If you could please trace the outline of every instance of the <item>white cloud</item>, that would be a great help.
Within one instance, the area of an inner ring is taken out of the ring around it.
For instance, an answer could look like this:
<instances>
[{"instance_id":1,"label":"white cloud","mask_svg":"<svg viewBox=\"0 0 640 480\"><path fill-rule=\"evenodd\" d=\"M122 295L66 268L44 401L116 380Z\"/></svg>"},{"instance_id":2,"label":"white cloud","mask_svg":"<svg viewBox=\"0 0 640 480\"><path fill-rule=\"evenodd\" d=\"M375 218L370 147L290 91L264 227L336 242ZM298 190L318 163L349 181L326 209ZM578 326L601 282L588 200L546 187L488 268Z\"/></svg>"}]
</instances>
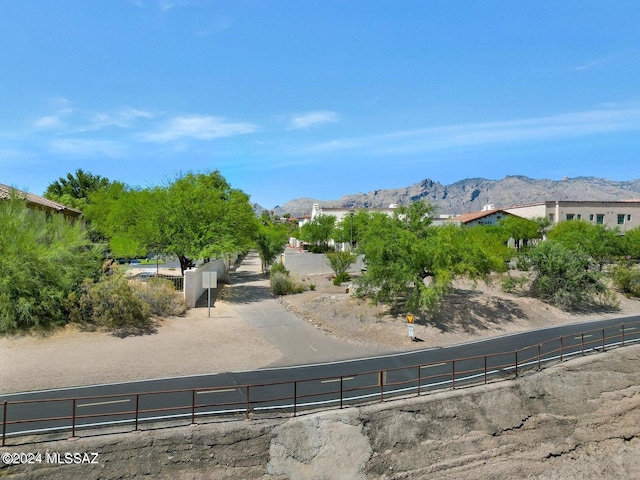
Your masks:
<instances>
[{"instance_id":1,"label":"white cloud","mask_svg":"<svg viewBox=\"0 0 640 480\"><path fill-rule=\"evenodd\" d=\"M517 120L464 124L399 131L381 135L336 139L311 146L304 151L308 153L314 153L340 151L359 150L369 153L413 153L491 144L498 144L568 138L601 134L613 132L640 130L640 106L634 105L606 109L602 109Z\"/></svg>"},{"instance_id":2,"label":"white cloud","mask_svg":"<svg viewBox=\"0 0 640 480\"><path fill-rule=\"evenodd\" d=\"M193 115L191 116L181 116L173 118L157 131L144 134L141 138L146 141L157 142L169 142L181 139L190 138L201 140L209 140L251 133L259 128L255 125L250 123L240 122L230 122L220 117L200 115Z\"/></svg>"},{"instance_id":3,"label":"white cloud","mask_svg":"<svg viewBox=\"0 0 640 480\"><path fill-rule=\"evenodd\" d=\"M108 127L112 127L127 128L131 126L133 122L139 119L153 119L153 114L147 111L135 109L130 107L126 107L114 113L98 112L90 115L89 124L82 129L85 130L96 130Z\"/></svg>"},{"instance_id":4,"label":"white cloud","mask_svg":"<svg viewBox=\"0 0 640 480\"><path fill-rule=\"evenodd\" d=\"M316 111L310 112L293 116L289 123L289 129L302 129L311 127L326 123L334 122L339 120L339 116L336 112L328 111Z\"/></svg>"},{"instance_id":5,"label":"white cloud","mask_svg":"<svg viewBox=\"0 0 640 480\"><path fill-rule=\"evenodd\" d=\"M47 115L49 116L44 116L37 119L33 124L35 128L40 129L53 129L60 128L64 126L64 124L61 119L58 115Z\"/></svg>"},{"instance_id":6,"label":"white cloud","mask_svg":"<svg viewBox=\"0 0 640 480\"><path fill-rule=\"evenodd\" d=\"M97 156L118 157L122 155L123 151L122 147L117 143L112 141L98 140L70 139L62 139L58 140L54 140L50 145L52 152L56 154L72 155L77 156Z\"/></svg>"}]
</instances>

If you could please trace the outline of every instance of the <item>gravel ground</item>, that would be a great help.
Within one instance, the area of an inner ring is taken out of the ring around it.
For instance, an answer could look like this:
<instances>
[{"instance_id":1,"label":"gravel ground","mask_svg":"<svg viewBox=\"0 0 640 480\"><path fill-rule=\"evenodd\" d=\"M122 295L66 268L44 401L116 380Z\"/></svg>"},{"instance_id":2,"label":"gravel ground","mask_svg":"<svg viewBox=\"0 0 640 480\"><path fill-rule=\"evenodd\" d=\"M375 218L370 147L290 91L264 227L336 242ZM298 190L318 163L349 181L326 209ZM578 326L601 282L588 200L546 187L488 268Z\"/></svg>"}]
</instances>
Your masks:
<instances>
[{"instance_id":1,"label":"gravel ground","mask_svg":"<svg viewBox=\"0 0 640 480\"><path fill-rule=\"evenodd\" d=\"M333 286L330 275L301 276L303 283L315 285L315 290L280 298L283 306L332 336L354 343L375 345L395 351L410 350L455 344L477 340L482 338L559 325L608 318L640 315L640 301L618 295L619 308L579 313L569 313L532 298L502 292L498 276L490 284L456 281L454 292L446 297L438 313L431 319L416 318L414 334L420 341L412 342L408 334L406 318L389 314L388 308L353 296L353 285Z\"/></svg>"}]
</instances>

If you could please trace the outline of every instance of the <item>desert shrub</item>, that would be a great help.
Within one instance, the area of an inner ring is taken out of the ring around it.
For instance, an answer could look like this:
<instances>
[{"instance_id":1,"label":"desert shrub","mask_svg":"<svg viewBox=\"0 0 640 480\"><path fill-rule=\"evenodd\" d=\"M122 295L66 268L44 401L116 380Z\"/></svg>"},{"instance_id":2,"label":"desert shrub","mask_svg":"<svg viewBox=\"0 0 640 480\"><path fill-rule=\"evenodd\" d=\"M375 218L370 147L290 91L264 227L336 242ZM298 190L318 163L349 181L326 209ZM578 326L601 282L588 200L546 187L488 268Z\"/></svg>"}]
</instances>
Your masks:
<instances>
[{"instance_id":1,"label":"desert shrub","mask_svg":"<svg viewBox=\"0 0 640 480\"><path fill-rule=\"evenodd\" d=\"M271 273L270 282L271 292L276 295L284 295L304 292L304 286L294 278L281 272Z\"/></svg>"},{"instance_id":2,"label":"desert shrub","mask_svg":"<svg viewBox=\"0 0 640 480\"><path fill-rule=\"evenodd\" d=\"M68 317L65 300L69 294L80 286L85 278L98 275L101 263L101 252L93 247L82 221L70 221L61 214L48 215L44 212L28 208L24 202L18 198L0 200L0 334L33 329L41 330L67 323Z\"/></svg>"},{"instance_id":3,"label":"desert shrub","mask_svg":"<svg viewBox=\"0 0 640 480\"><path fill-rule=\"evenodd\" d=\"M584 252L578 249L570 249L552 240L547 240L539 245L528 254L533 274L531 286L531 293L546 302L567 310L576 310L596 303L600 304L606 297L607 286L601 280L602 275L589 269L590 259Z\"/></svg>"},{"instance_id":4,"label":"desert shrub","mask_svg":"<svg viewBox=\"0 0 640 480\"><path fill-rule=\"evenodd\" d=\"M114 274L102 277L99 281L85 280L79 292L72 293L68 298L68 304L70 312L70 320L77 323L105 328L110 330L127 329L146 329L150 324L151 307L136 295L128 280L119 272Z\"/></svg>"},{"instance_id":5,"label":"desert shrub","mask_svg":"<svg viewBox=\"0 0 640 480\"><path fill-rule=\"evenodd\" d=\"M330 267L335 272L336 276L342 278L344 282L350 278L347 272L350 267L357 259L357 255L350 252L340 251L338 252L330 252L326 254L327 261Z\"/></svg>"},{"instance_id":6,"label":"desert shrub","mask_svg":"<svg viewBox=\"0 0 640 480\"><path fill-rule=\"evenodd\" d=\"M502 291L509 293L513 293L517 291L524 291L529 281L529 278L524 276L522 277L514 277L510 275L505 276L501 283L501 287Z\"/></svg>"},{"instance_id":7,"label":"desert shrub","mask_svg":"<svg viewBox=\"0 0 640 480\"><path fill-rule=\"evenodd\" d=\"M186 310L186 305L182 294L176 291L173 282L169 280L160 278L150 278L147 282L135 281L131 281L130 285L135 295L142 301L148 305L152 314L164 317L171 316L182 315Z\"/></svg>"},{"instance_id":8,"label":"desert shrub","mask_svg":"<svg viewBox=\"0 0 640 480\"><path fill-rule=\"evenodd\" d=\"M278 262L273 264L272 264L269 271L270 271L270 275L276 274L279 273L287 275L289 275L289 271L288 271L283 263Z\"/></svg>"},{"instance_id":9,"label":"desert shrub","mask_svg":"<svg viewBox=\"0 0 640 480\"><path fill-rule=\"evenodd\" d=\"M309 246L309 252L317 254L321 254L330 252L334 252L335 248L326 244L315 245L315 244Z\"/></svg>"},{"instance_id":10,"label":"desert shrub","mask_svg":"<svg viewBox=\"0 0 640 480\"><path fill-rule=\"evenodd\" d=\"M338 274L337 274L333 281L334 285L338 286L344 282L348 281L350 279L350 275L346 272L342 272Z\"/></svg>"},{"instance_id":11,"label":"desert shrub","mask_svg":"<svg viewBox=\"0 0 640 480\"><path fill-rule=\"evenodd\" d=\"M630 265L626 264L615 265L611 274L613 283L616 289L622 293L629 296L640 297L640 270L632 268Z\"/></svg>"}]
</instances>

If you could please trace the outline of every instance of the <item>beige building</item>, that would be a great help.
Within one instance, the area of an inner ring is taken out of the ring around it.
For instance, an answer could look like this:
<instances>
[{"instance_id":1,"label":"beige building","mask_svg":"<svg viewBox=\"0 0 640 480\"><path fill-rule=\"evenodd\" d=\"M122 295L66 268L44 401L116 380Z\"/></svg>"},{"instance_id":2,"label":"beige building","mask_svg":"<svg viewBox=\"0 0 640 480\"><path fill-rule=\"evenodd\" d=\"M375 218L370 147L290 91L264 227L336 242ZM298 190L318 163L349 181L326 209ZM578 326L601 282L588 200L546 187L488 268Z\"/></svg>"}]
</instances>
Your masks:
<instances>
[{"instance_id":1,"label":"beige building","mask_svg":"<svg viewBox=\"0 0 640 480\"><path fill-rule=\"evenodd\" d=\"M61 204L43 197L30 193L25 192L3 184L0 184L0 200L5 199L9 199L13 196L19 198L23 198L26 202L27 207L44 211L48 213L60 213L69 218L78 218L82 216L82 212L81 211Z\"/></svg>"},{"instance_id":2,"label":"beige building","mask_svg":"<svg viewBox=\"0 0 640 480\"><path fill-rule=\"evenodd\" d=\"M310 221L321 215L330 215L336 217L336 223L338 223L345 218L358 211L363 210L370 212L385 213L391 216L398 206L396 204L392 204L387 208L363 208L333 207L322 207L318 204L313 204Z\"/></svg>"},{"instance_id":3,"label":"beige building","mask_svg":"<svg viewBox=\"0 0 640 480\"><path fill-rule=\"evenodd\" d=\"M617 228L623 233L636 227L640 226L640 200L614 201L550 201L504 207L500 210L526 218L546 217L554 224L562 221L573 220L581 220L596 224L600 224L610 229Z\"/></svg>"}]
</instances>

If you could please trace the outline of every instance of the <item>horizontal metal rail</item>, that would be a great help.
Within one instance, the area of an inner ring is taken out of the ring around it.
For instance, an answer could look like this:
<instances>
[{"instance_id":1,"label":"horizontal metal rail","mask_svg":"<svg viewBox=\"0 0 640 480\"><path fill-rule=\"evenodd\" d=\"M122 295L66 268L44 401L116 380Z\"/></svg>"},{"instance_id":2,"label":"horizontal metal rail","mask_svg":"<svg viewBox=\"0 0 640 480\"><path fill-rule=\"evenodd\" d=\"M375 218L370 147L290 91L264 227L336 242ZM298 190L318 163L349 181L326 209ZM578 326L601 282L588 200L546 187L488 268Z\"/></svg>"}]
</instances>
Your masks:
<instances>
[{"instance_id":1,"label":"horizontal metal rail","mask_svg":"<svg viewBox=\"0 0 640 480\"><path fill-rule=\"evenodd\" d=\"M576 356L640 342L640 321L584 331L559 337L517 350L427 363L354 373L337 376L321 377L267 383L86 396L62 398L6 401L2 403L2 446L6 445L7 438L21 435L69 430L74 438L79 429L99 428L133 423L134 431L139 430L141 423L183 419L189 419L193 425L198 418L243 415L247 419L260 413L275 412L291 412L295 417L302 409L340 408L414 394L420 395L444 389L454 389L517 377L527 370L540 370L544 364ZM35 417L20 412L21 407L31 407L44 403L61 414ZM129 408L94 413L77 410L99 406L115 406L126 402ZM174 404L166 406L145 406L155 397L162 397L166 400L175 395ZM7 432L8 426L42 424L40 428ZM227 395L218 401L210 401L214 393Z\"/></svg>"}]
</instances>

